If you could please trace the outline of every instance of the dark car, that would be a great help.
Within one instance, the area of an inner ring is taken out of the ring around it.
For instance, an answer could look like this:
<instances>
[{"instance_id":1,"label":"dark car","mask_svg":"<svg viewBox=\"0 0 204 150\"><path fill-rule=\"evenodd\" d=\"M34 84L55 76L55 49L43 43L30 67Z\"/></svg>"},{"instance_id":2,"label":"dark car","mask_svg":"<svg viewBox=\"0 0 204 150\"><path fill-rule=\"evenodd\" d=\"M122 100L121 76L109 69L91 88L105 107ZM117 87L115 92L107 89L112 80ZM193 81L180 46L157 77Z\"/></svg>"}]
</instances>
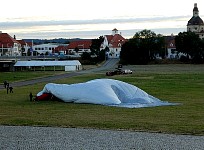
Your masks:
<instances>
[{"instance_id":1,"label":"dark car","mask_svg":"<svg viewBox=\"0 0 204 150\"><path fill-rule=\"evenodd\" d=\"M118 68L115 69L117 70L106 72L106 76L110 76L123 74L122 70Z\"/></svg>"}]
</instances>

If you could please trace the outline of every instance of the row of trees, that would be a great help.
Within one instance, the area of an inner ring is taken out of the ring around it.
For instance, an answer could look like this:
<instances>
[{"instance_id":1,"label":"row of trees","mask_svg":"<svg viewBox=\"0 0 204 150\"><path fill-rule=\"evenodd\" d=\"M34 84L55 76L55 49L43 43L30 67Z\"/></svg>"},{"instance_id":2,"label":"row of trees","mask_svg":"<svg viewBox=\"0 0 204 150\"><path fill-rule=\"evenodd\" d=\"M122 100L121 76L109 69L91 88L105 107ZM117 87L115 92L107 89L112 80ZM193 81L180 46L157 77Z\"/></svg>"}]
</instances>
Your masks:
<instances>
[{"instance_id":1,"label":"row of trees","mask_svg":"<svg viewBox=\"0 0 204 150\"><path fill-rule=\"evenodd\" d=\"M165 58L166 53L166 44L164 36L160 34L156 34L150 30L143 30L139 32L138 32L127 42L123 45L121 51L120 55L121 63L132 64L146 64L153 60L155 60L158 56L161 58ZM175 38L176 50L178 53L182 53L183 55L183 59L185 56L185 60L189 62L190 61L193 63L204 63L204 39L200 39L198 35L193 32L180 32Z\"/></svg>"},{"instance_id":2,"label":"row of trees","mask_svg":"<svg viewBox=\"0 0 204 150\"><path fill-rule=\"evenodd\" d=\"M164 37L160 34L156 34L150 30L143 30L139 32L138 32L127 42L123 45L121 50L120 57L122 63L133 64L146 64L152 60L156 59L157 55L158 56L164 57L165 53L165 41Z\"/></svg>"}]
</instances>

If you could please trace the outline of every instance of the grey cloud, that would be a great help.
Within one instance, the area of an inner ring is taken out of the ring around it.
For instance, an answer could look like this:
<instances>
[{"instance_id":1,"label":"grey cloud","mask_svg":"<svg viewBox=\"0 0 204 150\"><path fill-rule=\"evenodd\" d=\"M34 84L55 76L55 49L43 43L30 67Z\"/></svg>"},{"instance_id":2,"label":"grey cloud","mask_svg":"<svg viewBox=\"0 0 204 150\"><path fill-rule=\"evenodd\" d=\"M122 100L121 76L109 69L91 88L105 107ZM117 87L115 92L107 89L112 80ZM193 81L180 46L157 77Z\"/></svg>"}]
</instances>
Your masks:
<instances>
[{"instance_id":1,"label":"grey cloud","mask_svg":"<svg viewBox=\"0 0 204 150\"><path fill-rule=\"evenodd\" d=\"M125 23L136 23L157 22L161 22L175 20L177 21L185 19L187 20L190 19L190 16L172 16L168 17L162 17L144 18L126 18L128 19L123 18L123 19L118 18L114 19L103 19L85 20L64 20L56 21L58 20L40 21L35 21L13 22L15 21L7 22L1 22L0 24L0 28L2 29L17 28L26 28L42 26L48 26L67 25L80 25L105 24Z\"/></svg>"},{"instance_id":2,"label":"grey cloud","mask_svg":"<svg viewBox=\"0 0 204 150\"><path fill-rule=\"evenodd\" d=\"M99 30L95 31L87 31L69 32L51 32L47 31L49 32L27 33L14 33L12 34L17 35L18 40L19 39L37 38L45 39L58 38L85 38L94 39L99 37L100 36L107 35L111 34L111 30ZM156 33L156 34L171 35L172 33L175 35L176 35L180 32L182 32L186 30L186 28L161 28L159 29L149 29L152 31ZM133 37L136 32L141 31L141 30L136 29L133 29L129 30L120 30L121 33L125 38L129 38Z\"/></svg>"}]
</instances>

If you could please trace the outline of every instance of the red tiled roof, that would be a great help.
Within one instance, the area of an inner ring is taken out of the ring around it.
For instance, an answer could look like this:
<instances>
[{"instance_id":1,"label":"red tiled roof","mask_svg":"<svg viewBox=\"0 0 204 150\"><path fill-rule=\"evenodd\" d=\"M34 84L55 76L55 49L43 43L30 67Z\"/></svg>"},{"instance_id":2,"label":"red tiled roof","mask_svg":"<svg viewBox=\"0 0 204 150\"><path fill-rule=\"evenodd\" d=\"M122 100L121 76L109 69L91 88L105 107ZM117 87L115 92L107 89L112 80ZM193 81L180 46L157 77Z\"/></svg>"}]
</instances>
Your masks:
<instances>
[{"instance_id":1,"label":"red tiled roof","mask_svg":"<svg viewBox=\"0 0 204 150\"><path fill-rule=\"evenodd\" d=\"M82 49L90 49L91 43L92 45L92 40L79 40L81 41L76 41L70 42L69 46L68 44L68 49L73 49L77 48Z\"/></svg>"},{"instance_id":2,"label":"red tiled roof","mask_svg":"<svg viewBox=\"0 0 204 150\"><path fill-rule=\"evenodd\" d=\"M26 42L23 40L16 40L22 45L26 45Z\"/></svg>"},{"instance_id":3,"label":"red tiled roof","mask_svg":"<svg viewBox=\"0 0 204 150\"><path fill-rule=\"evenodd\" d=\"M57 47L52 51L56 52L63 51L67 51L68 50L68 46L65 46L61 45Z\"/></svg>"},{"instance_id":4,"label":"red tiled roof","mask_svg":"<svg viewBox=\"0 0 204 150\"><path fill-rule=\"evenodd\" d=\"M1 48L2 46L6 48L9 47L13 46L15 42L16 43L20 44L20 43L9 35L10 34L4 33L0 33L0 44Z\"/></svg>"},{"instance_id":5,"label":"red tiled roof","mask_svg":"<svg viewBox=\"0 0 204 150\"><path fill-rule=\"evenodd\" d=\"M28 45L29 46L31 47L34 46L33 42L26 42Z\"/></svg>"},{"instance_id":6,"label":"red tiled roof","mask_svg":"<svg viewBox=\"0 0 204 150\"><path fill-rule=\"evenodd\" d=\"M167 36L163 37L165 38L165 43L168 49L169 48L176 48L175 43L175 36Z\"/></svg>"},{"instance_id":7,"label":"red tiled roof","mask_svg":"<svg viewBox=\"0 0 204 150\"><path fill-rule=\"evenodd\" d=\"M112 31L118 31L115 27Z\"/></svg>"},{"instance_id":8,"label":"red tiled roof","mask_svg":"<svg viewBox=\"0 0 204 150\"><path fill-rule=\"evenodd\" d=\"M127 40L124 38L119 34L114 34L116 35L106 35L108 42L108 43L112 45L111 47L121 47ZM121 44L120 46L118 45Z\"/></svg>"}]
</instances>

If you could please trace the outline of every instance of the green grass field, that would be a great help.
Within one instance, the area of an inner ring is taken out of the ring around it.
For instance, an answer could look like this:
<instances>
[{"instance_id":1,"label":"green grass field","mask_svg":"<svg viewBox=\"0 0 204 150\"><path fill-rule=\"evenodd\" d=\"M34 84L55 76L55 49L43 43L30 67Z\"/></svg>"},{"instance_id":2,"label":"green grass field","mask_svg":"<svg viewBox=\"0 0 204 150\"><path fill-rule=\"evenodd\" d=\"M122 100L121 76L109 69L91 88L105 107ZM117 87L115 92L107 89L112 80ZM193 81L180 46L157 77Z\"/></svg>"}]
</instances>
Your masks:
<instances>
[{"instance_id":1,"label":"green grass field","mask_svg":"<svg viewBox=\"0 0 204 150\"><path fill-rule=\"evenodd\" d=\"M18 125L41 126L73 127L106 129L123 130L145 131L152 132L172 133L181 134L204 135L204 65L151 65L147 66L128 66L135 72L131 75L121 75L110 77L106 77L104 72L100 72L96 74L87 74L57 81L54 83L75 83L84 82L92 79L101 78L110 78L124 81L137 86L152 95L164 101L176 103L180 105L131 109L127 108L110 107L106 106L86 104L80 104L66 103L54 101L34 102L29 102L29 92L38 93L44 87L45 83L36 84L36 85L14 88L14 93L6 94L6 90L0 90L1 97L0 100L0 125ZM17 73L12 73L5 75L8 77L12 76ZM18 74L23 76L26 74L20 71ZM4 73L0 73L0 79L4 79L2 77Z\"/></svg>"}]
</instances>

